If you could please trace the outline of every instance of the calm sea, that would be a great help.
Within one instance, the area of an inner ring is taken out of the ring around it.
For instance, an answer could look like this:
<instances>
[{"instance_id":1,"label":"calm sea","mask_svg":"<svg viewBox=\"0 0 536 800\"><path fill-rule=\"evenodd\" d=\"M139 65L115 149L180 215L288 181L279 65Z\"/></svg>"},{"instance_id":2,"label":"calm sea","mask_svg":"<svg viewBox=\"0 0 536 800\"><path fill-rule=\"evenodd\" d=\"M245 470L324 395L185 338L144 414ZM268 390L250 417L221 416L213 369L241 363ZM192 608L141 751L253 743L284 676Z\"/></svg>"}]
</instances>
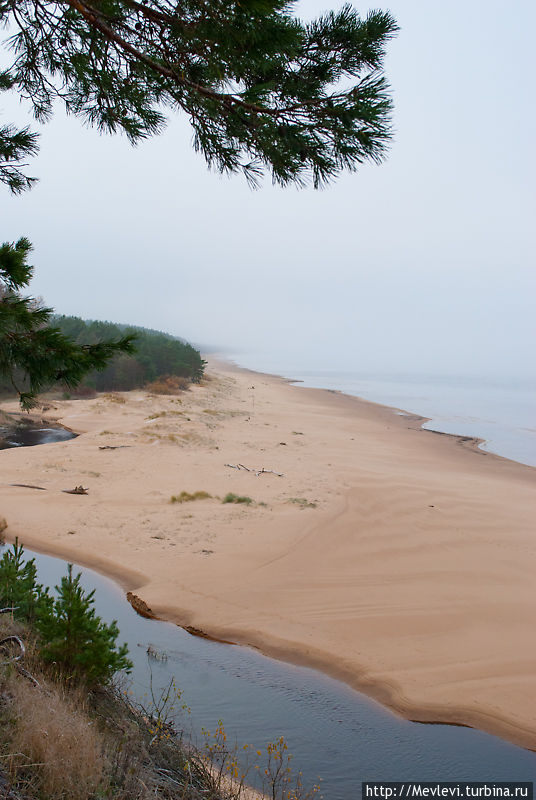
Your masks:
<instances>
[{"instance_id":1,"label":"calm sea","mask_svg":"<svg viewBox=\"0 0 536 800\"><path fill-rule=\"evenodd\" d=\"M429 418L424 427L448 433L477 437L485 440L482 448L514 460L536 467L536 379L530 378L521 379L479 378L449 376L389 375L362 373L355 371L328 371L305 369L298 364L286 363L284 358L278 360L246 354L233 354L232 360L240 366L280 375L302 382L306 386L337 390Z\"/></svg>"}]
</instances>

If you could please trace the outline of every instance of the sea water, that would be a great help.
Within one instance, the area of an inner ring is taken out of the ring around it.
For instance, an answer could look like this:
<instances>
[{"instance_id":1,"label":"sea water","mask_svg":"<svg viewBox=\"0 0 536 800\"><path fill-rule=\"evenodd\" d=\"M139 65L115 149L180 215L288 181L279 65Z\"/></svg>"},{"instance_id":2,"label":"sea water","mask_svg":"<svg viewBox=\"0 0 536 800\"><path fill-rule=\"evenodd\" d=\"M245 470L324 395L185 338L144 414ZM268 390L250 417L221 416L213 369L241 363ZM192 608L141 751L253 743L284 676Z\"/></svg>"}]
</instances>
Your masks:
<instances>
[{"instance_id":1,"label":"sea water","mask_svg":"<svg viewBox=\"0 0 536 800\"><path fill-rule=\"evenodd\" d=\"M298 381L304 386L336 390L429 418L423 427L447 433L476 437L484 440L481 448L522 463L536 467L536 379L529 377L506 378L487 376L480 377L445 375L393 374L352 371L335 371L307 368L284 358L270 358L247 353L238 353L231 356L232 360L240 366L274 374Z\"/></svg>"}]
</instances>

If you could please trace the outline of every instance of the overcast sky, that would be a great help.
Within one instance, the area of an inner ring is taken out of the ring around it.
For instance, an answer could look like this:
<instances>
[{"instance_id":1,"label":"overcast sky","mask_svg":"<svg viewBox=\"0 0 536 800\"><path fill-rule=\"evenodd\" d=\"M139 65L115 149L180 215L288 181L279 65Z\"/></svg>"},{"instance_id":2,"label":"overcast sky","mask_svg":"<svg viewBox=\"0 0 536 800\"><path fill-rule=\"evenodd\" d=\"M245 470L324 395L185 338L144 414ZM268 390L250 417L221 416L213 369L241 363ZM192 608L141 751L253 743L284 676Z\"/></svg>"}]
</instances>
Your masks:
<instances>
[{"instance_id":1,"label":"overcast sky","mask_svg":"<svg viewBox=\"0 0 536 800\"><path fill-rule=\"evenodd\" d=\"M389 45L386 66L395 104L395 138L386 164L366 167L321 191L273 188L268 177L259 191L250 190L241 177L224 178L207 170L203 158L193 152L187 119L173 118L165 133L133 149L123 137L102 136L59 111L53 121L42 128L41 150L31 169L41 180L31 192L13 200L4 189L0 197L2 241L27 235L35 245L33 291L62 313L137 324L162 329L203 344L260 355L306 367L424 373L524 374L534 360L535 323L534 204L536 131L534 101L536 6L533 0L513 0L509 5L492 0L395 0L388 4L402 30ZM13 96L0 95L0 122L27 123L27 116ZM339 3L302 0L297 9L309 18Z\"/></svg>"}]
</instances>

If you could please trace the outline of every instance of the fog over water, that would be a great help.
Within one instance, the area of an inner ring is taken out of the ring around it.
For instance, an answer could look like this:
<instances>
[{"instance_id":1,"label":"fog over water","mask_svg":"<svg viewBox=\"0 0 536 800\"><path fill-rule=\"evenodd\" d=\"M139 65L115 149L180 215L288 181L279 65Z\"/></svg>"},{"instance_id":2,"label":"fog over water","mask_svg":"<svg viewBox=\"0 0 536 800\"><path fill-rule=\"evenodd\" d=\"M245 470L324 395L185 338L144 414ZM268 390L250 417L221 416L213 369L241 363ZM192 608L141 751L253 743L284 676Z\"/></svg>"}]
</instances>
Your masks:
<instances>
[{"instance_id":1,"label":"fog over water","mask_svg":"<svg viewBox=\"0 0 536 800\"><path fill-rule=\"evenodd\" d=\"M387 74L393 90L395 135L387 163L344 176L324 191L274 188L268 178L260 190L251 192L241 177L225 178L208 171L202 158L191 150L191 132L185 118L174 117L165 133L132 149L125 138L101 136L60 111L42 130L40 154L30 166L41 182L30 192L16 199L1 194L1 240L27 235L35 244L33 291L62 313L140 324L184 336L205 347L289 357L305 368L434 374L524 376L533 368L534 314L533 211L535 114L533 102L535 3L521 0L507 7L493 0L449 3L395 0L387 4L402 28L397 38L388 45ZM14 96L0 95L0 121L30 121ZM301 0L300 15L311 17L339 2Z\"/></svg>"}]
</instances>

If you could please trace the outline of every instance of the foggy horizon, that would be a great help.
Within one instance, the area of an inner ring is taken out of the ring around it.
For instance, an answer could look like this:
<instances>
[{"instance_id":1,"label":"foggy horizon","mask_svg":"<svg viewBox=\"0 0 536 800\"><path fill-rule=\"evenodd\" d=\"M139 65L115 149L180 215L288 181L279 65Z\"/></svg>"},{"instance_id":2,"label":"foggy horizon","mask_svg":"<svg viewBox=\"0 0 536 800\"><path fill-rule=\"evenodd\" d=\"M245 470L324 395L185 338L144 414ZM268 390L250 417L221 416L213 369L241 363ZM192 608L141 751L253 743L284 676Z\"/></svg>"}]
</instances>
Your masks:
<instances>
[{"instance_id":1,"label":"foggy horizon","mask_svg":"<svg viewBox=\"0 0 536 800\"><path fill-rule=\"evenodd\" d=\"M533 5L523 1L507 16L498 3L440 6L398 1L387 4L402 30L387 46L386 70L394 103L394 138L385 164L364 166L354 175L345 174L323 191L273 188L267 176L259 190L251 191L241 176L222 177L208 170L202 157L192 151L190 126L184 115L171 117L166 132L132 148L123 136L101 136L58 108L50 124L38 126L9 92L0 96L0 115L5 122L28 124L41 132L39 156L31 160L29 172L40 180L33 190L13 199L4 191L2 241L27 236L34 244L35 277L30 290L58 313L138 325L166 331L205 347L219 347L230 353L248 351L314 367L384 372L526 376L531 362L535 330L532 226L534 173L534 112L527 102L531 95L532 37L536 15ZM297 11L308 18L341 4L303 0ZM358 4L363 15L370 6Z\"/></svg>"}]
</instances>

